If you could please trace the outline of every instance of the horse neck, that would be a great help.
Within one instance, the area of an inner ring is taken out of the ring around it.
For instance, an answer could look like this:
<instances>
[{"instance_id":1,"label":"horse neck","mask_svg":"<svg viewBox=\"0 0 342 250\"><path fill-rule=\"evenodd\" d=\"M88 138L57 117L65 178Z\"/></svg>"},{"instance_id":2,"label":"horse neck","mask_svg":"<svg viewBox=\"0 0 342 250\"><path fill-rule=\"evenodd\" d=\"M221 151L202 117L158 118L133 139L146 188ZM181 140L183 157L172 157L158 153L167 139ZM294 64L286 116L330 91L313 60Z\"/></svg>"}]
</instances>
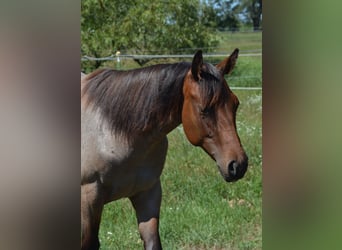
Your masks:
<instances>
[{"instance_id":1,"label":"horse neck","mask_svg":"<svg viewBox=\"0 0 342 250\"><path fill-rule=\"evenodd\" d=\"M168 123L163 124L160 131L164 134L167 135L169 133L181 124L181 112L179 115L175 116L170 116L170 119Z\"/></svg>"},{"instance_id":2,"label":"horse neck","mask_svg":"<svg viewBox=\"0 0 342 250\"><path fill-rule=\"evenodd\" d=\"M158 83L159 94L153 102L155 104L153 110L150 112L155 119L148 119L147 127L142 134L146 143L146 138L150 137L154 140L159 140L156 138L163 138L169 133L182 123L182 111L184 98L183 91L183 79L187 73L188 69L184 71L176 77L172 78L167 81L160 80ZM125 134L129 141L129 138L135 138L134 133L132 134ZM178 65L172 65L177 68ZM161 76L161 80L162 78L165 76ZM148 137L144 136L148 135Z\"/></svg>"},{"instance_id":3,"label":"horse neck","mask_svg":"<svg viewBox=\"0 0 342 250\"><path fill-rule=\"evenodd\" d=\"M82 95L89 105L100 112L102 122L108 125L108 127L112 132L134 140L138 135L157 134L167 134L181 123L181 116L184 98L183 93L183 82L186 75L190 68L190 63L178 63L176 64L157 65L142 69L124 72L122 71L104 70L94 73L94 77L88 75L86 78L87 83L82 91Z\"/></svg>"},{"instance_id":4,"label":"horse neck","mask_svg":"<svg viewBox=\"0 0 342 250\"><path fill-rule=\"evenodd\" d=\"M166 101L167 102L157 106L161 109L157 111L163 113L163 118L161 121L159 130L165 134L167 134L170 132L182 123L182 112L184 99L183 90L183 86L184 82L183 81L188 70L189 69L185 70L177 77L172 81L165 84L161 83L161 89L162 96L160 100L162 102ZM187 66L187 64L184 65Z\"/></svg>"}]
</instances>

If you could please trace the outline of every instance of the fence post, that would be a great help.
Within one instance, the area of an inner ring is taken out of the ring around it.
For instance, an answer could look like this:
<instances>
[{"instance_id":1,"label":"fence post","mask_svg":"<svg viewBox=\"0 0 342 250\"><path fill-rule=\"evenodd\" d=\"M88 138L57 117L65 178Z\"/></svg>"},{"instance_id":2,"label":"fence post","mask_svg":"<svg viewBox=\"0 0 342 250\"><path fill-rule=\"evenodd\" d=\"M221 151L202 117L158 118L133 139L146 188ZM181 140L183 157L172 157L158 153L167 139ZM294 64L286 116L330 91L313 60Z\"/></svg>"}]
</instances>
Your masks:
<instances>
[{"instance_id":1,"label":"fence post","mask_svg":"<svg viewBox=\"0 0 342 250\"><path fill-rule=\"evenodd\" d=\"M118 50L115 55L116 55L117 61L116 59L117 63L117 69L120 69L121 68L121 64L120 55L121 54L119 50Z\"/></svg>"}]
</instances>

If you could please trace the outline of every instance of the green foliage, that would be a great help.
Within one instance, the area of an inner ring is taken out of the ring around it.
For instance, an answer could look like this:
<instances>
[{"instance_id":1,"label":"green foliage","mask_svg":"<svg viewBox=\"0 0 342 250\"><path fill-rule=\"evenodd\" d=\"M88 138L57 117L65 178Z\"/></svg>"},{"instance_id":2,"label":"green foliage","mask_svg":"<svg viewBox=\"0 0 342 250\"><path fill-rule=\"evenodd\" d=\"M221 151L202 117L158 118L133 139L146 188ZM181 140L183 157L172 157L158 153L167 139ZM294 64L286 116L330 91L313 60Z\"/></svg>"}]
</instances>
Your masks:
<instances>
[{"instance_id":1,"label":"green foliage","mask_svg":"<svg viewBox=\"0 0 342 250\"><path fill-rule=\"evenodd\" d=\"M237 3L236 7L236 11L240 13L245 19L244 18L244 23L249 24L251 24L254 30L260 30L261 26L262 18L262 0L238 0Z\"/></svg>"},{"instance_id":2,"label":"green foliage","mask_svg":"<svg viewBox=\"0 0 342 250\"><path fill-rule=\"evenodd\" d=\"M241 21L239 18L237 8L238 4L236 0L223 1L217 0L209 0L208 2L208 6L213 9L216 14L217 18L216 21L216 27L221 30L227 30L236 31L239 29Z\"/></svg>"},{"instance_id":3,"label":"green foliage","mask_svg":"<svg viewBox=\"0 0 342 250\"><path fill-rule=\"evenodd\" d=\"M218 0L207 0L204 9L210 9L205 11L210 16L215 15L215 27L221 30L239 31L241 27L246 25L254 27L254 30L259 30L261 25L262 4L262 0L228 0L224 1ZM211 13L214 12L214 14Z\"/></svg>"},{"instance_id":4,"label":"green foliage","mask_svg":"<svg viewBox=\"0 0 342 250\"><path fill-rule=\"evenodd\" d=\"M218 44L217 38L210 28L201 24L201 19L199 15L199 11L200 5L198 1L192 0L172 0L166 1L144 0L145 1L132 0L102 1L103 4L96 0L83 0L81 6L81 32L82 46L81 44L82 55L101 57L113 54L118 50L123 50L127 52L135 54L152 53L174 53L181 49L185 53L192 53L195 48L205 48L215 46ZM100 63L96 64L87 62L82 65L83 67L98 67Z\"/></svg>"}]
</instances>

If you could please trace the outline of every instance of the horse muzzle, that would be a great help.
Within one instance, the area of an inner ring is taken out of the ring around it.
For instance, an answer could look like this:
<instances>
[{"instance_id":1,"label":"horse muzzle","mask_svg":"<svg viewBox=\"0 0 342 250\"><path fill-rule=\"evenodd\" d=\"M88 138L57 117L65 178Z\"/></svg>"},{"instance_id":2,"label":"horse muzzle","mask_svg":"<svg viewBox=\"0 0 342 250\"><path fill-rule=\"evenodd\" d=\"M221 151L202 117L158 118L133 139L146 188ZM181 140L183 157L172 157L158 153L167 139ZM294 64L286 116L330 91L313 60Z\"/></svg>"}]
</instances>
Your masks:
<instances>
[{"instance_id":1,"label":"horse muzzle","mask_svg":"<svg viewBox=\"0 0 342 250\"><path fill-rule=\"evenodd\" d=\"M238 180L242 178L245 174L247 170L248 166L248 158L246 157L241 161L236 161L234 160L230 161L226 169L222 169L219 165L219 169L221 173L221 174L225 180L225 181L229 182L233 182Z\"/></svg>"}]
</instances>

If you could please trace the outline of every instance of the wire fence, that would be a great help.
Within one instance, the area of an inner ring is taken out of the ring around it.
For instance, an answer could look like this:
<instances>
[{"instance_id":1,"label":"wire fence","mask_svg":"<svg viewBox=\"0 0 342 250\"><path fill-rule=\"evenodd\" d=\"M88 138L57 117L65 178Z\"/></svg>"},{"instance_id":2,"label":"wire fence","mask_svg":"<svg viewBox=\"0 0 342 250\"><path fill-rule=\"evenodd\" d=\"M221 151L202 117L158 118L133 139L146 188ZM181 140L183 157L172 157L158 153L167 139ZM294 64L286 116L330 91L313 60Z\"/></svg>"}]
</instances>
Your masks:
<instances>
[{"instance_id":1,"label":"wire fence","mask_svg":"<svg viewBox=\"0 0 342 250\"><path fill-rule=\"evenodd\" d=\"M262 90L262 87L230 87L231 90Z\"/></svg>"},{"instance_id":2,"label":"wire fence","mask_svg":"<svg viewBox=\"0 0 342 250\"><path fill-rule=\"evenodd\" d=\"M106 57L102 57L98 58L89 56L84 56L80 59L83 61L109 61L125 59L134 59L138 60L147 59L155 59L176 58L192 58L194 54L182 54L172 55L168 54L162 55L143 55L123 54L118 55L111 55ZM262 52L257 52L259 53L249 53L239 54L239 57L241 57L262 56ZM225 57L228 55L226 54L218 54L215 53L211 54L204 54L203 57L208 57L206 58L213 57Z\"/></svg>"},{"instance_id":3,"label":"wire fence","mask_svg":"<svg viewBox=\"0 0 342 250\"><path fill-rule=\"evenodd\" d=\"M80 61L115 61L120 62L121 60L134 59L132 60L156 59L179 58L179 59L184 58L193 58L193 54L171 54L157 55L147 54L143 55L129 54L125 54L117 53L116 55L112 55L105 57L99 57L99 58L88 56L83 56ZM261 83L262 83L262 79L261 75L247 75L245 76L229 76L229 79L236 81L245 80L249 81L254 79ZM244 53L239 54L239 57L262 57L262 49L256 50L244 51ZM234 86L229 87L233 90L262 90L262 87L254 87ZM227 54L217 53L212 53L208 54L203 54L203 57L208 58L223 57L227 57Z\"/></svg>"}]
</instances>

